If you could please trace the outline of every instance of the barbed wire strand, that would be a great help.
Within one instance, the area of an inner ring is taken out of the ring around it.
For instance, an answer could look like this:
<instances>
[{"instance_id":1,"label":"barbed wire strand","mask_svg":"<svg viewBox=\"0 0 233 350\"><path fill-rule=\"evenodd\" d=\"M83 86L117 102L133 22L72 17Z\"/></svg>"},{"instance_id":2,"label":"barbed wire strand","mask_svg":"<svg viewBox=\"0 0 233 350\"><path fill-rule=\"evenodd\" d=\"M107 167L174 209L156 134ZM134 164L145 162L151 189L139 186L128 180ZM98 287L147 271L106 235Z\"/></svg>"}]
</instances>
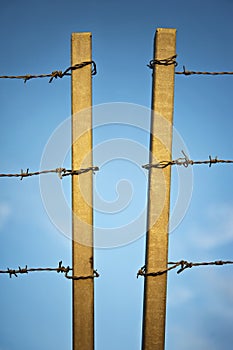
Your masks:
<instances>
[{"instance_id":1,"label":"barbed wire strand","mask_svg":"<svg viewBox=\"0 0 233 350\"><path fill-rule=\"evenodd\" d=\"M23 170L24 169L21 169L21 173L9 174L3 174L5 173L0 174L0 177L20 177L20 181L21 180L25 177L29 177L39 175L53 173L57 173L60 179L61 179L66 176L70 176L79 175L91 171L94 173L99 170L99 168L95 166L94 167L90 167L83 169L75 170L71 170L63 168L58 168L49 170L45 170L33 172L29 172L29 168L28 167L25 173Z\"/></svg>"},{"instance_id":2,"label":"barbed wire strand","mask_svg":"<svg viewBox=\"0 0 233 350\"><path fill-rule=\"evenodd\" d=\"M216 72L200 71L192 71L186 70L185 66L183 66L183 71L177 72L179 71L175 72L175 74L180 75L190 76L191 75L209 75L213 76L222 75L233 75L233 71L228 71Z\"/></svg>"},{"instance_id":3,"label":"barbed wire strand","mask_svg":"<svg viewBox=\"0 0 233 350\"><path fill-rule=\"evenodd\" d=\"M209 75L213 76L222 75L233 75L233 71L224 71L218 72L198 71L192 71L186 70L185 66L183 66L183 71L176 71L175 74L180 75L190 76L191 75ZM166 66L173 65L176 67L178 64L177 60L176 62L177 55L178 54L175 55L165 59L159 59L161 60L156 59L152 59L147 66L151 69L154 69L155 65L162 65Z\"/></svg>"},{"instance_id":4,"label":"barbed wire strand","mask_svg":"<svg viewBox=\"0 0 233 350\"><path fill-rule=\"evenodd\" d=\"M52 79L62 78L65 76L70 76L72 71L78 69L82 68L88 65L92 65L92 75L96 75L97 73L97 69L95 61L91 60L93 61L87 61L79 63L69 67L63 72L59 70L53 71L52 73L46 74L33 75L29 74L23 75L18 75L10 76L6 75L0 76L0 79L23 79L25 84L28 80L39 78L50 78L49 83L50 83L54 80Z\"/></svg>"},{"instance_id":5,"label":"barbed wire strand","mask_svg":"<svg viewBox=\"0 0 233 350\"><path fill-rule=\"evenodd\" d=\"M228 164L233 163L233 160L231 160L217 159L217 155L214 159L210 156L209 155L209 160L199 160L195 161L190 159L189 158L182 149L182 151L181 151L183 154L185 156L174 160L168 161L164 160L154 164L152 163L142 165L142 168L149 170L152 168L156 168L161 169L168 167L166 166L171 166L175 165L187 167L190 165L195 165L208 164L210 168L213 164L221 163L225 163Z\"/></svg>"},{"instance_id":6,"label":"barbed wire strand","mask_svg":"<svg viewBox=\"0 0 233 350\"><path fill-rule=\"evenodd\" d=\"M58 265L58 267L54 268L49 267L45 268L40 267L38 268L28 268L26 264L25 268L18 267L18 269L11 269L7 268L7 270L0 270L0 274L8 274L11 279L12 277L13 276L18 277L19 274L27 274L30 272L43 272L47 271L48 272L52 272L54 271L58 273L64 273L64 274L67 279L78 280L97 278L100 276L97 270L93 270L93 275L81 276L69 276L68 273L73 270L73 269L68 266L66 267L62 265L62 261L60 261Z\"/></svg>"},{"instance_id":7,"label":"barbed wire strand","mask_svg":"<svg viewBox=\"0 0 233 350\"><path fill-rule=\"evenodd\" d=\"M138 273L137 274L137 278L140 276L147 277L145 276L150 276L154 277L162 275L180 266L181 267L177 272L177 274L179 274L188 268L203 266L207 266L212 265L221 266L229 264L233 264L233 261L225 261L219 260L208 262L190 262L183 260L176 262L168 262L169 265L174 265L165 269L155 272L146 272L146 267L145 265L139 269Z\"/></svg>"}]
</instances>

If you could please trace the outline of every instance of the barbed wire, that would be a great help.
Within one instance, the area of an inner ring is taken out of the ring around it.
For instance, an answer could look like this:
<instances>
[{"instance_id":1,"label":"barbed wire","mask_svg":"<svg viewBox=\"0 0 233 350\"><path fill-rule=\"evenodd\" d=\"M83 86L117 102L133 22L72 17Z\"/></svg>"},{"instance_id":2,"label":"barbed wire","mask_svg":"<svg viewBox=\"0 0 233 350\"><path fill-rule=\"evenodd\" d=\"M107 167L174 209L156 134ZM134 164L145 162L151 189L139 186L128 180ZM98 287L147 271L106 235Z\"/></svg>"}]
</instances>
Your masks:
<instances>
[{"instance_id":1,"label":"barbed wire","mask_svg":"<svg viewBox=\"0 0 233 350\"><path fill-rule=\"evenodd\" d=\"M64 273L64 274L67 279L78 280L90 279L97 278L100 276L97 270L93 270L93 275L79 276L68 276L69 272L73 270L73 269L68 266L66 267L62 265L62 261L60 261L58 265L58 267L53 268L49 267L43 268L42 267L36 268L28 268L27 265L24 268L18 267L18 269L11 269L7 268L7 270L0 270L0 274L8 274L11 279L12 277L13 276L18 277L19 274L27 274L30 272L46 272L44 271L51 272Z\"/></svg>"},{"instance_id":2,"label":"barbed wire","mask_svg":"<svg viewBox=\"0 0 233 350\"><path fill-rule=\"evenodd\" d=\"M63 72L60 70L53 71L52 73L46 74L33 75L29 74L23 75L18 75L10 76L6 75L0 76L0 79L23 79L25 84L28 80L29 80L37 78L50 78L49 83L50 83L54 80L52 79L62 78L65 76L70 76L72 71L82 68L88 65L92 65L92 75L96 75L97 73L97 69L96 64L93 60L91 61L85 61L74 65L69 67Z\"/></svg>"},{"instance_id":3,"label":"barbed wire","mask_svg":"<svg viewBox=\"0 0 233 350\"><path fill-rule=\"evenodd\" d=\"M20 181L21 180L25 177L29 177L37 175L53 173L57 173L60 179L61 179L66 176L80 175L81 174L91 171L94 173L99 170L99 168L95 166L94 167L90 167L83 169L75 170L71 170L63 168L58 168L49 170L45 170L33 172L29 172L29 168L28 167L25 173L23 170L24 169L21 169L21 173L9 174L4 173L0 174L0 177L20 177Z\"/></svg>"},{"instance_id":4,"label":"barbed wire","mask_svg":"<svg viewBox=\"0 0 233 350\"><path fill-rule=\"evenodd\" d=\"M220 260L208 262L190 262L183 260L176 262L168 262L168 264L173 266L166 268L166 269L155 272L146 272L146 265L140 268L137 274L137 278L140 276L147 277L145 276L150 276L154 277L162 275L180 266L181 267L177 272L177 274L179 274L188 268L203 266L207 266L211 265L222 266L228 264L233 264L233 261L224 261Z\"/></svg>"},{"instance_id":5,"label":"barbed wire","mask_svg":"<svg viewBox=\"0 0 233 350\"><path fill-rule=\"evenodd\" d=\"M180 75L190 76L191 75L209 75L213 76L222 75L233 75L233 71L223 71L219 72L199 71L192 71L186 70L185 66L183 66L183 71L176 71L175 74ZM173 65L176 67L178 64L177 60L176 62L177 54L170 57L163 59L157 60L159 59L154 59L150 60L149 64L147 65L150 69L154 69L155 65L162 65L166 66Z\"/></svg>"},{"instance_id":6,"label":"barbed wire","mask_svg":"<svg viewBox=\"0 0 233 350\"><path fill-rule=\"evenodd\" d=\"M216 72L200 71L192 71L186 70L185 66L183 66L183 71L177 72L175 72L175 74L188 76L191 75L209 75L213 76L222 75L233 75L233 71L228 71Z\"/></svg>"},{"instance_id":7,"label":"barbed wire","mask_svg":"<svg viewBox=\"0 0 233 350\"><path fill-rule=\"evenodd\" d=\"M171 166L175 165L187 167L190 165L195 165L208 164L210 168L212 164L220 163L231 164L233 163L233 160L218 159L217 156L213 159L210 155L208 160L199 160L195 161L188 158L188 157L182 149L183 156L185 157L181 157L174 160L168 161L164 160L157 163L151 163L143 165L142 164L142 168L149 170L152 168L162 169ZM91 171L95 174L95 171L99 171L99 167L95 166L77 170L72 170L64 168L59 168L47 170L38 171L34 172L29 172L29 167L25 172L22 168L20 173L0 173L0 177L19 177L21 181L25 177L29 177L34 176L51 173L57 173L60 179L67 176L79 175Z\"/></svg>"},{"instance_id":8,"label":"barbed wire","mask_svg":"<svg viewBox=\"0 0 233 350\"><path fill-rule=\"evenodd\" d=\"M210 168L212 164L220 163L224 163L228 164L233 163L233 160L231 160L217 159L217 155L214 159L210 156L209 155L209 160L199 160L195 161L188 158L188 157L183 150L181 151L183 154L185 156L174 160L168 161L164 160L154 164L152 163L142 165L142 168L149 170L152 168L156 168L161 169L168 167L166 166L171 166L175 165L187 167L190 165L193 165L208 164Z\"/></svg>"}]
</instances>

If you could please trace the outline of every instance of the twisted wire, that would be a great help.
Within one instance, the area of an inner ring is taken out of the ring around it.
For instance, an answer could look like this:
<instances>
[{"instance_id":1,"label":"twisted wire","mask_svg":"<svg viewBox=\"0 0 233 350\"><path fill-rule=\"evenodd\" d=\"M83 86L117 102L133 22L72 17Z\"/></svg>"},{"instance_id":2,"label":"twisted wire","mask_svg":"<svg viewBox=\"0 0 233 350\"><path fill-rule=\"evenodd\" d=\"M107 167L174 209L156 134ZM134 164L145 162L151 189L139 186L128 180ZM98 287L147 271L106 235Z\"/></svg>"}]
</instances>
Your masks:
<instances>
[{"instance_id":1,"label":"twisted wire","mask_svg":"<svg viewBox=\"0 0 233 350\"><path fill-rule=\"evenodd\" d=\"M175 72L175 74L180 75L190 76L191 75L209 75L213 76L222 75L233 75L233 71L225 71L217 72L201 71L192 71L186 70L185 66L183 66L183 71L177 72L179 71Z\"/></svg>"},{"instance_id":2,"label":"twisted wire","mask_svg":"<svg viewBox=\"0 0 233 350\"><path fill-rule=\"evenodd\" d=\"M213 76L222 75L233 75L233 71L222 71L218 72L202 71L192 71L186 70L185 66L183 66L183 71L176 71L175 74L180 75L190 76L191 75L209 75ZM176 67L178 64L177 60L176 62L177 54L170 57L163 59L154 59L150 60L149 64L146 65L151 69L154 69L155 65L162 65L166 66L173 65Z\"/></svg>"},{"instance_id":3,"label":"twisted wire","mask_svg":"<svg viewBox=\"0 0 233 350\"><path fill-rule=\"evenodd\" d=\"M164 160L154 164L152 163L142 165L142 168L149 170L152 168L162 169L171 166L175 165L187 167L190 165L195 165L208 164L210 168L213 164L222 163L229 164L233 163L233 160L229 160L219 159L217 157L213 158L209 155L209 160L195 160L197 161L192 160L187 156L183 150L181 152L183 153L184 157L179 158L170 161Z\"/></svg>"},{"instance_id":4,"label":"twisted wire","mask_svg":"<svg viewBox=\"0 0 233 350\"><path fill-rule=\"evenodd\" d=\"M168 262L168 265L172 265L172 266L162 270L154 272L147 272L146 269L146 265L140 268L137 274L137 278L140 276L147 277L145 276L150 276L154 277L162 275L180 266L180 268L177 272L177 274L179 274L188 268L203 266L208 266L212 265L221 266L229 264L233 264L233 261L225 261L219 260L208 262L191 262L184 260L180 260L182 261L174 262Z\"/></svg>"},{"instance_id":5,"label":"twisted wire","mask_svg":"<svg viewBox=\"0 0 233 350\"><path fill-rule=\"evenodd\" d=\"M91 171L94 173L99 170L99 168L95 166L94 167L90 167L82 169L76 170L71 170L63 168L59 168L47 170L38 171L34 172L29 172L29 168L25 171L24 172L22 168L20 173L9 174L4 173L0 174L0 177L20 177L20 180L24 179L22 178L28 177L45 174L53 173L57 173L60 179L61 179L66 176L70 176L79 175Z\"/></svg>"},{"instance_id":6,"label":"twisted wire","mask_svg":"<svg viewBox=\"0 0 233 350\"><path fill-rule=\"evenodd\" d=\"M7 270L0 270L0 274L8 274L11 279L12 277L13 276L18 277L19 274L27 274L30 272L46 272L44 271L51 272L64 273L64 275L67 279L78 280L92 279L100 276L97 270L93 270L93 275L80 276L68 275L70 271L74 270L68 266L66 267L62 265L62 261L60 261L58 265L58 267L54 268L49 267L43 268L42 267L36 268L28 268L27 265L23 268L22 269L19 265L18 269L13 269L7 268Z\"/></svg>"},{"instance_id":7,"label":"twisted wire","mask_svg":"<svg viewBox=\"0 0 233 350\"><path fill-rule=\"evenodd\" d=\"M84 67L88 65L92 65L92 75L96 75L97 74L97 70L96 63L93 61L85 61L80 63L79 63L69 67L62 72L61 70L57 70L52 72L53 73L45 74L33 75L29 74L23 75L16 75L10 76L6 75L0 76L0 79L23 79L25 84L28 80L34 79L41 78L50 78L49 83L50 83L55 79L59 78L63 78L65 76L70 76L72 71L83 68Z\"/></svg>"}]
</instances>

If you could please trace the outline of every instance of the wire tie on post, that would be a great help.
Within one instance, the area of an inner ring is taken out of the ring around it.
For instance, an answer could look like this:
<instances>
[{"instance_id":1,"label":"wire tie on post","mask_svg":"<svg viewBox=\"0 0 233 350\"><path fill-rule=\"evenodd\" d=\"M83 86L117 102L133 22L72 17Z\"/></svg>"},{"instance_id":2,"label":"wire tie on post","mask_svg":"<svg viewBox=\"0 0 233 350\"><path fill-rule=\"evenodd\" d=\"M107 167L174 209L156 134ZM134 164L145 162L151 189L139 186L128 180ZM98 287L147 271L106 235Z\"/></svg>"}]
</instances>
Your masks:
<instances>
[{"instance_id":1,"label":"wire tie on post","mask_svg":"<svg viewBox=\"0 0 233 350\"><path fill-rule=\"evenodd\" d=\"M94 167L90 167L77 170L75 170L71 171L71 174L74 175L78 175L84 173L88 173L86 172L92 171L93 174L95 174L95 171L99 171L99 167L95 166Z\"/></svg>"},{"instance_id":2,"label":"wire tie on post","mask_svg":"<svg viewBox=\"0 0 233 350\"><path fill-rule=\"evenodd\" d=\"M96 75L97 74L97 70L95 61L91 60L93 61L85 61L79 64L77 64L77 68L80 68L90 64L92 65L92 72L91 70L92 75Z\"/></svg>"},{"instance_id":3,"label":"wire tie on post","mask_svg":"<svg viewBox=\"0 0 233 350\"><path fill-rule=\"evenodd\" d=\"M149 64L147 65L150 69L154 69L154 67L157 63L157 65L163 65L165 66L174 65L175 67L179 64L176 61L176 59L177 55L173 55L175 56L172 56L166 59L162 59L158 60L159 59L154 59L150 60Z\"/></svg>"},{"instance_id":4,"label":"wire tie on post","mask_svg":"<svg viewBox=\"0 0 233 350\"><path fill-rule=\"evenodd\" d=\"M83 276L68 276L69 271L72 270L69 266L65 269L67 269L67 271L65 271L65 276L67 279L78 280L92 279L97 278L100 276L98 272L96 271L98 270L93 270L93 275Z\"/></svg>"},{"instance_id":5,"label":"wire tie on post","mask_svg":"<svg viewBox=\"0 0 233 350\"><path fill-rule=\"evenodd\" d=\"M63 72L63 76L67 75L71 75L72 74L68 72L70 71L74 71L73 70L79 69L86 66L91 64L93 66L92 69L91 73L92 75L96 75L97 74L97 70L95 61L86 61L84 62L75 64L75 65L69 67Z\"/></svg>"}]
</instances>

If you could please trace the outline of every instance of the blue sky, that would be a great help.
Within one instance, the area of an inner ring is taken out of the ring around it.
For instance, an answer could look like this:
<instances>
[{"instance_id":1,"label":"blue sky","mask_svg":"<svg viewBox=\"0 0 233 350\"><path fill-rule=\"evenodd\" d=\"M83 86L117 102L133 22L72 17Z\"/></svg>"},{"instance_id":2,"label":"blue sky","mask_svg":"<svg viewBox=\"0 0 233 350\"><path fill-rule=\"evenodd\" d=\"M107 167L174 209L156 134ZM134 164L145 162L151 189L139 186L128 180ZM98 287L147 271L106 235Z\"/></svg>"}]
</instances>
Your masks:
<instances>
[{"instance_id":1,"label":"blue sky","mask_svg":"<svg viewBox=\"0 0 233 350\"><path fill-rule=\"evenodd\" d=\"M177 28L177 70L182 70L183 64L189 70L232 71L233 2L229 0L215 1L122 1L35 1L1 1L0 21L1 63L0 75L40 74L67 68L70 64L70 41L72 32L91 31L93 36L93 58L96 62L98 73L93 79L93 105L119 102L147 110L151 103L151 72L147 66L153 54L153 37L157 27ZM12 279L4 275L0 275L0 323L0 350L29 349L71 349L71 282L59 274L46 272L20 276ZM194 268L179 275L172 271L168 278L166 350L181 349L232 349L232 331L233 311L232 266ZM32 80L28 82L0 79L1 152L1 173L14 173L27 168L34 172L39 169L44 148L56 128L71 116L70 77L50 83L45 79ZM95 282L96 342L96 350L140 350L143 291L143 278L136 279L137 270L144 264L145 244L145 224L141 220L141 238L124 246L108 249L95 249L95 266L102 276ZM0 182L0 269L24 267L56 266L61 259L64 265L71 265L71 241L62 235L47 215L41 196L39 177L23 179L2 178ZM210 169L205 165L193 167L193 188L190 205L181 223L169 236L169 260L185 259L190 261L231 260L233 239L233 207L231 179L232 165L215 165ZM193 77L176 76L175 89L174 127L181 136L192 159L208 159L209 155L232 160L232 83L232 76L210 77L201 76ZM106 163L101 171L95 175L95 186L103 202L121 200L127 204L126 209L113 214L96 211L94 223L108 228L127 223L126 219L145 208L147 172L140 168L140 162L147 159L148 133L137 127L130 127L115 119L116 124L96 128L94 138L96 148L95 161L101 163L105 151L98 152L98 148L115 140L112 150L118 149L122 139L143 151L135 162L122 159L122 154L113 154L113 162ZM175 167L172 171L172 190L171 213L182 186L178 189L177 172ZM68 203L70 198L70 178L61 180ZM145 116L143 128L149 128L149 119ZM70 163L69 155L64 162L68 168Z\"/></svg>"}]
</instances>

